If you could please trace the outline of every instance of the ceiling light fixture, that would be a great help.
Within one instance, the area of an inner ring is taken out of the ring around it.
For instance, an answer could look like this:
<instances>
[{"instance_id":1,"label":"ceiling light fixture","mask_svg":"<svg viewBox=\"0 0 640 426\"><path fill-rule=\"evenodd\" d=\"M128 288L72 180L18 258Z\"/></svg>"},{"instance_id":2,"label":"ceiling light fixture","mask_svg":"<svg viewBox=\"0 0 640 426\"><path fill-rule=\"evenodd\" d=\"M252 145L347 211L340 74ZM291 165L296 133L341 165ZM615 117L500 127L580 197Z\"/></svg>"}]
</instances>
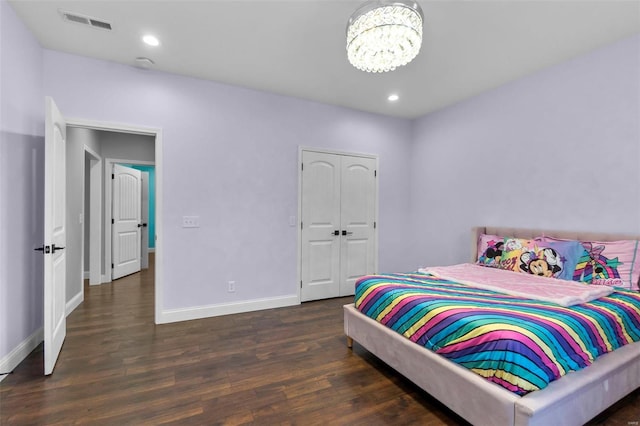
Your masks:
<instances>
[{"instance_id":1,"label":"ceiling light fixture","mask_svg":"<svg viewBox=\"0 0 640 426\"><path fill-rule=\"evenodd\" d=\"M151 46L157 46L160 44L158 38L152 35L144 35L142 39L145 43Z\"/></svg>"},{"instance_id":2,"label":"ceiling light fixture","mask_svg":"<svg viewBox=\"0 0 640 426\"><path fill-rule=\"evenodd\" d=\"M397 94L392 94L388 96L388 100L392 102L399 100L399 95Z\"/></svg>"},{"instance_id":3,"label":"ceiling light fixture","mask_svg":"<svg viewBox=\"0 0 640 426\"><path fill-rule=\"evenodd\" d=\"M369 0L354 12L348 21L347 30L347 50L349 62L358 69L369 72L386 72L407 64L416 57L420 49L422 41L423 13L421 8L416 1L401 0Z\"/></svg>"}]
</instances>

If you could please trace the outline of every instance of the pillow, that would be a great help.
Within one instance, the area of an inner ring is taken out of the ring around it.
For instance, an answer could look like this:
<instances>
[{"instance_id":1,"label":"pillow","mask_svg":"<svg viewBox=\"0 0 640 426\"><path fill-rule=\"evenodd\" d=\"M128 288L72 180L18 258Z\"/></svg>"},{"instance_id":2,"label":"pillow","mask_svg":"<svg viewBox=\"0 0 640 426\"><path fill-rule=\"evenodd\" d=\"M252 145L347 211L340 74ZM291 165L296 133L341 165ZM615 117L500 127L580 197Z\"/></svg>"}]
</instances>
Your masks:
<instances>
[{"instance_id":1,"label":"pillow","mask_svg":"<svg viewBox=\"0 0 640 426\"><path fill-rule=\"evenodd\" d=\"M499 236L486 234L480 234L478 242L478 251L477 249L478 256L477 263L484 266L495 267L499 267L502 254L502 249L504 238Z\"/></svg>"},{"instance_id":2,"label":"pillow","mask_svg":"<svg viewBox=\"0 0 640 426\"><path fill-rule=\"evenodd\" d=\"M619 287L632 290L639 290L638 283L640 276L640 242L636 240L621 240L608 242L588 241L581 242L583 249L578 259L576 268L573 274L573 280L592 284ZM545 241L561 241L550 237L545 237Z\"/></svg>"},{"instance_id":3,"label":"pillow","mask_svg":"<svg viewBox=\"0 0 640 426\"><path fill-rule=\"evenodd\" d=\"M546 241L539 239L530 240L511 238L505 238L501 263L501 268L523 273L568 280L572 280L577 262L584 250L580 243L576 241Z\"/></svg>"}]
</instances>

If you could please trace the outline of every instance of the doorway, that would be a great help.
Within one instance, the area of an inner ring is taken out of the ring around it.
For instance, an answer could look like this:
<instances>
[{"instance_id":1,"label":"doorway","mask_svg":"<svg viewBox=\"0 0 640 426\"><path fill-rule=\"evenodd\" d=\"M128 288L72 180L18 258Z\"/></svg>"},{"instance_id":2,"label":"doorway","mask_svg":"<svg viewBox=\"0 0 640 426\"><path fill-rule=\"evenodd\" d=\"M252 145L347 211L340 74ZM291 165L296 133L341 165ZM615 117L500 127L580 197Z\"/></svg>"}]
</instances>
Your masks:
<instances>
[{"instance_id":1,"label":"doorway","mask_svg":"<svg viewBox=\"0 0 640 426\"><path fill-rule=\"evenodd\" d=\"M158 323L162 312L162 293L161 289L162 273L162 195L162 129L105 123L79 119L67 119L67 128L72 128L116 134L149 137L153 146L153 157L151 161L132 158L116 158L112 151L98 153L95 149L85 149L85 163L84 168L86 175L85 184L91 187L90 191L84 191L84 195L87 199L83 206L86 213L79 220L87 219L85 230L88 236L82 239L83 247L88 246L88 250L83 250L83 254L90 259L81 262L81 284L85 276L85 264L89 269L89 279L91 285L111 282L111 227L111 192L110 181L105 178L114 163L138 164L155 167L154 191L156 208L154 212L155 233L149 237L154 243L154 279L155 296L154 301L155 323ZM84 285L80 285L80 303L84 298ZM75 215L69 219L77 224L78 219ZM101 250L91 248L95 246L100 247Z\"/></svg>"}]
</instances>

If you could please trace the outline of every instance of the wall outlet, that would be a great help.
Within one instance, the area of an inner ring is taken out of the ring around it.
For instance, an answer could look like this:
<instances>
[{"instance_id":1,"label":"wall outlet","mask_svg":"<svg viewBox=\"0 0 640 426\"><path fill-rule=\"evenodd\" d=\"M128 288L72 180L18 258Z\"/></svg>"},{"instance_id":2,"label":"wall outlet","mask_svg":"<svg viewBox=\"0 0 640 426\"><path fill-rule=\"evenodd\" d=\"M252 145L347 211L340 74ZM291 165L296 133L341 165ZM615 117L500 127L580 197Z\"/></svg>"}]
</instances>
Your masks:
<instances>
[{"instance_id":1,"label":"wall outlet","mask_svg":"<svg viewBox=\"0 0 640 426\"><path fill-rule=\"evenodd\" d=\"M228 292L231 293L235 292L235 281L229 281L228 284Z\"/></svg>"},{"instance_id":2,"label":"wall outlet","mask_svg":"<svg viewBox=\"0 0 640 426\"><path fill-rule=\"evenodd\" d=\"M182 227L185 228L196 228L200 227L199 220L199 216L183 216L182 219Z\"/></svg>"}]
</instances>

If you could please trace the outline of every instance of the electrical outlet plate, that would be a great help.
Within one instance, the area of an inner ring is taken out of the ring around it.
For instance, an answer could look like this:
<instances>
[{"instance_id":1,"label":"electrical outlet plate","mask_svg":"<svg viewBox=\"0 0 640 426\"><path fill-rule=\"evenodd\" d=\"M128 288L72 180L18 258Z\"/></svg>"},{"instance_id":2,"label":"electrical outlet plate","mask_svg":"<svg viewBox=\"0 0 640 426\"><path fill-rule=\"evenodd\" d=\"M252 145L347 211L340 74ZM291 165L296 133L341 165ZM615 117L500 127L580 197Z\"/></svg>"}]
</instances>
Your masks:
<instances>
[{"instance_id":1,"label":"electrical outlet plate","mask_svg":"<svg viewBox=\"0 0 640 426\"><path fill-rule=\"evenodd\" d=\"M228 284L228 292L231 293L235 292L235 281L229 281Z\"/></svg>"},{"instance_id":2,"label":"electrical outlet plate","mask_svg":"<svg viewBox=\"0 0 640 426\"><path fill-rule=\"evenodd\" d=\"M182 227L185 228L196 228L200 227L199 220L199 216L183 216L182 219Z\"/></svg>"}]
</instances>

